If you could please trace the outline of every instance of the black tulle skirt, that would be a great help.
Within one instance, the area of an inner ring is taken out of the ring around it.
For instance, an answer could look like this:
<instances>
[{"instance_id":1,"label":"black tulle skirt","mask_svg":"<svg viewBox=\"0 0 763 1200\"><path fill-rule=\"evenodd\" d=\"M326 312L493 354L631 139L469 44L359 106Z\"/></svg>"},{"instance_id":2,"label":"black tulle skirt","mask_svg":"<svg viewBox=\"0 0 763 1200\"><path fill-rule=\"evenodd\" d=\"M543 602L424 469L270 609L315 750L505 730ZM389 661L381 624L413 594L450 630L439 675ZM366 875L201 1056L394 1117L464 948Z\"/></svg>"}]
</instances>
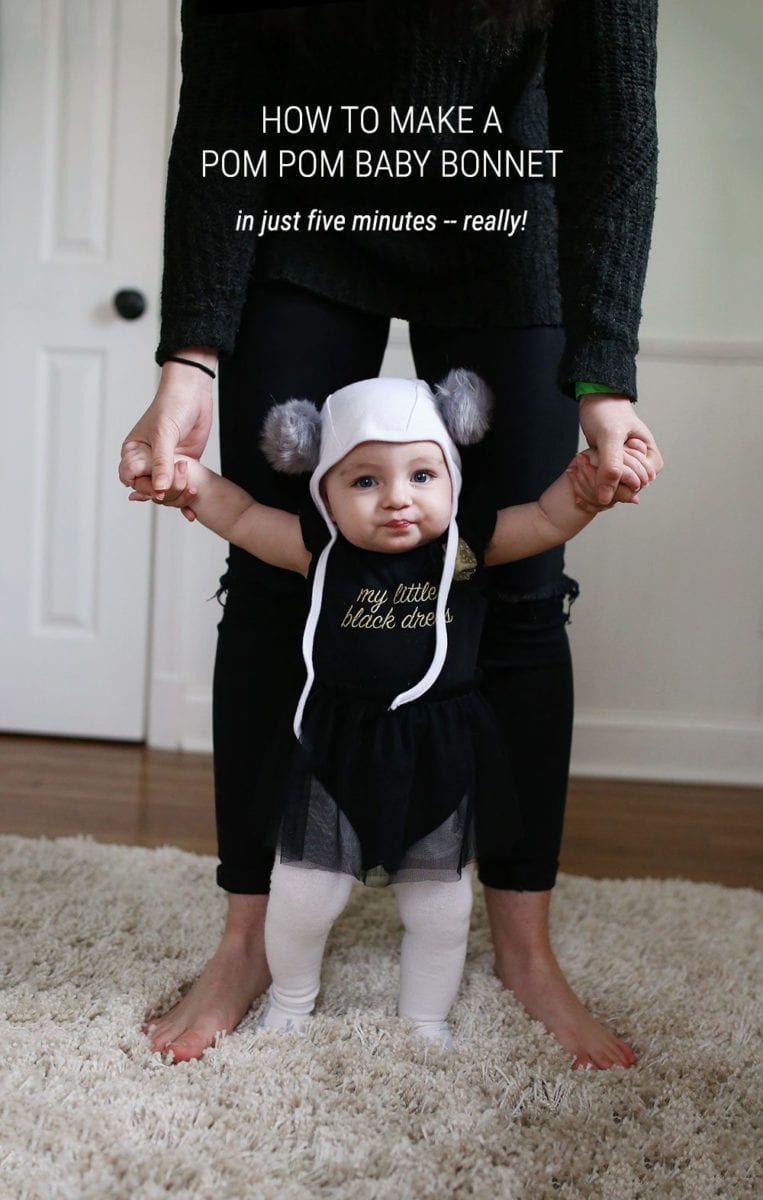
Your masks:
<instances>
[{"instance_id":1,"label":"black tulle skirt","mask_svg":"<svg viewBox=\"0 0 763 1200\"><path fill-rule=\"evenodd\" d=\"M294 740L279 782L278 818L272 836L281 860L350 874L369 884L431 879L457 879L464 865L497 845L507 847L520 831L515 791L492 710L478 690L470 689L435 698L424 698L389 712L386 702L370 700L351 691L314 683L304 713L301 742Z\"/></svg>"}]
</instances>

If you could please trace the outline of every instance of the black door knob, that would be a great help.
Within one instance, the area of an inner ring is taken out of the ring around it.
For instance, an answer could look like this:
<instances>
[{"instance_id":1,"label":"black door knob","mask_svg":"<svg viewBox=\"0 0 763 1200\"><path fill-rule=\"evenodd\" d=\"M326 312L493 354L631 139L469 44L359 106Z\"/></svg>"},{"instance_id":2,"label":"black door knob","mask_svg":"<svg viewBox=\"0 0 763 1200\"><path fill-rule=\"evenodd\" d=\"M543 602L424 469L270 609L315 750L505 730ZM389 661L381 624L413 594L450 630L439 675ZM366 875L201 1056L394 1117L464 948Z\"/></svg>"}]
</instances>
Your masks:
<instances>
[{"instance_id":1,"label":"black door knob","mask_svg":"<svg viewBox=\"0 0 763 1200\"><path fill-rule=\"evenodd\" d=\"M134 289L122 289L113 296L113 304L118 314L125 320L133 320L141 316L146 308L146 299L143 293Z\"/></svg>"}]
</instances>

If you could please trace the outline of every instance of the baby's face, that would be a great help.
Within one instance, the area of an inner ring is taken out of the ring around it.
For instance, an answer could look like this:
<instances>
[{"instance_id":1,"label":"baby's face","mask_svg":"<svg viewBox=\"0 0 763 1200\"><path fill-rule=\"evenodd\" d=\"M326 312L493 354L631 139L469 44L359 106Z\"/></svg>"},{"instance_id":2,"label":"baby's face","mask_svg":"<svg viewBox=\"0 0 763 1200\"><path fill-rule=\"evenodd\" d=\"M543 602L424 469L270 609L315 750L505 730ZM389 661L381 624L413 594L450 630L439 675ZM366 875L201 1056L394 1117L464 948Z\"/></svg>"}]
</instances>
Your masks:
<instances>
[{"instance_id":1,"label":"baby's face","mask_svg":"<svg viewBox=\"0 0 763 1200\"><path fill-rule=\"evenodd\" d=\"M441 449L433 442L390 443L374 441L359 444L328 472L322 482L323 495L333 521L347 540L358 548L397 554L438 538L449 526L452 502L452 487L450 477Z\"/></svg>"}]
</instances>

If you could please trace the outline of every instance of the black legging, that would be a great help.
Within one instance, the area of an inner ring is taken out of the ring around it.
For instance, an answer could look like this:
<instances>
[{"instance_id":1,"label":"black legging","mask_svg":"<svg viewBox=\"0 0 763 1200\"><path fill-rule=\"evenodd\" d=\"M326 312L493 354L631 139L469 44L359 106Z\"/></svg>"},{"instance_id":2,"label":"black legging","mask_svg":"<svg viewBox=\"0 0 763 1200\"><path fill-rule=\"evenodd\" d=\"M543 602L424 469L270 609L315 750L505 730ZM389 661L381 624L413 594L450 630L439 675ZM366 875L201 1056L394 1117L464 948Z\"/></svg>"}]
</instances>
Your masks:
<instances>
[{"instance_id":1,"label":"black legging","mask_svg":"<svg viewBox=\"0 0 763 1200\"><path fill-rule=\"evenodd\" d=\"M480 880L492 887L521 890L547 890L555 883L565 807L572 721L572 675L564 601L574 599L578 586L563 574L563 546L534 557L491 569L491 600L482 645L483 688L498 713L513 767L525 827L521 843L478 863ZM219 633L214 682L214 751L220 886L232 893L267 893L274 854L265 845L271 817L268 794L258 786L258 765L268 744L292 719L302 681L301 636L307 597L303 578L265 564L232 546L221 589L227 593ZM252 282L234 354L220 368L221 471L262 502L296 512L307 495L306 480L275 473L259 449L260 429L269 407L288 398L301 396L320 404L329 393L353 381L376 376L381 367L389 331L388 317L363 313L284 282ZM497 397L489 439L464 453L465 488L472 473L490 471L499 507L533 500L567 465L578 447L577 405L558 391L555 379L564 333L554 328L463 330L411 325L409 338L418 375L433 385L453 367L471 368L484 378Z\"/></svg>"}]
</instances>

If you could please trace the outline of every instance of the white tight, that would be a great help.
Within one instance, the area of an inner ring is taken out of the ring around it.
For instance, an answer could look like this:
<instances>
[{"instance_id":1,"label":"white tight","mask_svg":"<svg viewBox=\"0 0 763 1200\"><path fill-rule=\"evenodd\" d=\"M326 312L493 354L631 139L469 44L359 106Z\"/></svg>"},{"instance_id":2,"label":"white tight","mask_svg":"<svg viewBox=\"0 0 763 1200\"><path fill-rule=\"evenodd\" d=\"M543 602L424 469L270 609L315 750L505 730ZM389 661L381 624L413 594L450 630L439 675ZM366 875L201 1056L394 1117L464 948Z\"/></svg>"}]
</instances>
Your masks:
<instances>
[{"instance_id":1,"label":"white tight","mask_svg":"<svg viewBox=\"0 0 763 1200\"><path fill-rule=\"evenodd\" d=\"M331 926L347 904L352 886L352 876L275 862L265 924L266 951L273 982L269 995L270 1006L263 1022L267 1027L300 1028L313 1009L320 985L320 972L325 945ZM445 1021L458 989L464 965L472 899L471 867L464 867L460 880L449 882L427 881L393 884L404 929L398 1014L413 1020L419 1033L447 1041Z\"/></svg>"}]
</instances>

